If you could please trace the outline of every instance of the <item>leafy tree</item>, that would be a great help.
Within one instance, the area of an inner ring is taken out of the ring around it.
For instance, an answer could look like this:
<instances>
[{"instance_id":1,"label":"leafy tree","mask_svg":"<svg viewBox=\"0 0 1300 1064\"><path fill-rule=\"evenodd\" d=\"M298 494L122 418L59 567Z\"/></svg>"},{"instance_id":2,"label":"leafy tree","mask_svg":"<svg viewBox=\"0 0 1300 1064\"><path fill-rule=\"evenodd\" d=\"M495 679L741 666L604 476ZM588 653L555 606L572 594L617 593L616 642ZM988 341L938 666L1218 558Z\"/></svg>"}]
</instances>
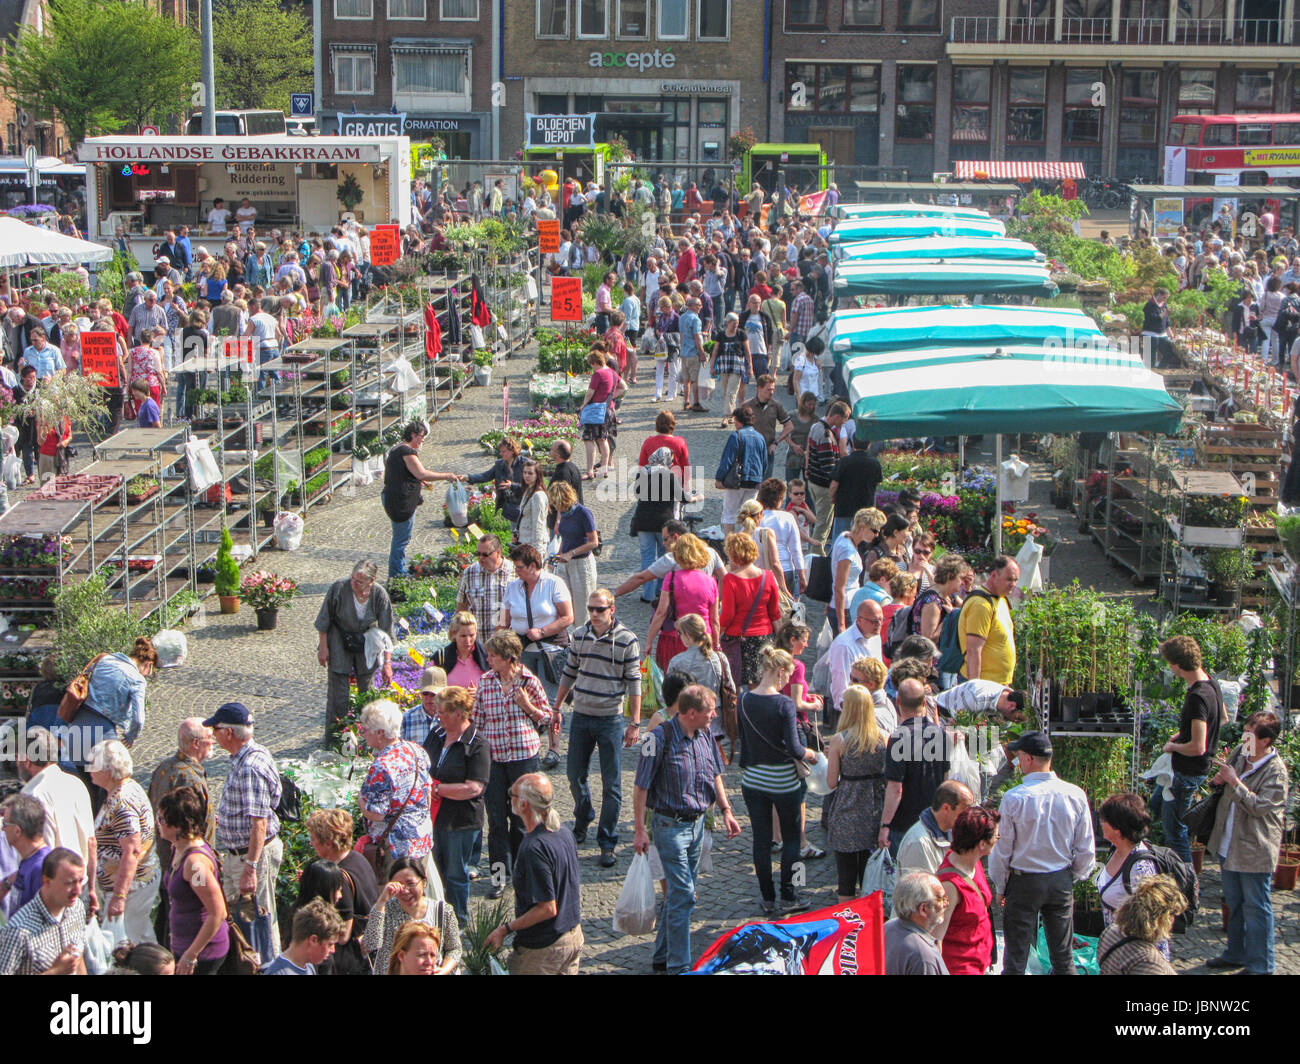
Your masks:
<instances>
[{"instance_id":1,"label":"leafy tree","mask_svg":"<svg viewBox=\"0 0 1300 1064\"><path fill-rule=\"evenodd\" d=\"M313 78L313 36L307 16L298 7L288 11L275 0L216 0L213 13L213 39L218 106L232 108L270 108L289 112L290 94L311 86Z\"/></svg>"},{"instance_id":2,"label":"leafy tree","mask_svg":"<svg viewBox=\"0 0 1300 1064\"><path fill-rule=\"evenodd\" d=\"M45 33L23 28L0 60L0 87L25 109L38 115L60 117L74 145L90 135L114 131L129 122L141 124L182 110L184 96L197 71L197 49L188 32L138 0L48 0Z\"/></svg>"}]
</instances>

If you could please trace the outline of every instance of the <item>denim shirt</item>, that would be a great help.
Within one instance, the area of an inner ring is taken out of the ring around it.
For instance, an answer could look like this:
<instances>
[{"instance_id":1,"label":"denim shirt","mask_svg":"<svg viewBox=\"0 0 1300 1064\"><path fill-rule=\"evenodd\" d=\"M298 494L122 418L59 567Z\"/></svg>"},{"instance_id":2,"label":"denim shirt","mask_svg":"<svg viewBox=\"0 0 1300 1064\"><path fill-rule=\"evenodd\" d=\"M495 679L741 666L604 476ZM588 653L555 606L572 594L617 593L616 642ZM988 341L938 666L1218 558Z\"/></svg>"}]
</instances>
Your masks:
<instances>
[{"instance_id":1,"label":"denim shirt","mask_svg":"<svg viewBox=\"0 0 1300 1064\"><path fill-rule=\"evenodd\" d=\"M751 426L747 426L729 435L717 470L716 479L722 482L736 459L738 446L740 449L741 471L741 480L756 485L762 482L766 473L767 444L761 434Z\"/></svg>"},{"instance_id":2,"label":"denim shirt","mask_svg":"<svg viewBox=\"0 0 1300 1064\"><path fill-rule=\"evenodd\" d=\"M123 654L115 653L101 659L92 670L86 701L86 705L100 713L115 724L124 743L131 745L138 738L144 723L147 682L137 669L133 661Z\"/></svg>"}]
</instances>

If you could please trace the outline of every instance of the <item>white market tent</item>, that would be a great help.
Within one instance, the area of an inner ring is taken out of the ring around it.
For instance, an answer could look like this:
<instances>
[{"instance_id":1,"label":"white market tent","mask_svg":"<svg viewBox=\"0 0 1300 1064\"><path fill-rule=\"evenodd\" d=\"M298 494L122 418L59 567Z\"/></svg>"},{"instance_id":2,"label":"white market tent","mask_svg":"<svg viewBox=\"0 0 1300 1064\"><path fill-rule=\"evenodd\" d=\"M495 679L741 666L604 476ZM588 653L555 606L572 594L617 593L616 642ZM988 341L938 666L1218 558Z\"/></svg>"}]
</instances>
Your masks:
<instances>
[{"instance_id":1,"label":"white market tent","mask_svg":"<svg viewBox=\"0 0 1300 1064\"><path fill-rule=\"evenodd\" d=\"M113 250L103 245L75 238L12 218L0 218L0 268L22 268L49 265L74 265L112 261Z\"/></svg>"}]
</instances>

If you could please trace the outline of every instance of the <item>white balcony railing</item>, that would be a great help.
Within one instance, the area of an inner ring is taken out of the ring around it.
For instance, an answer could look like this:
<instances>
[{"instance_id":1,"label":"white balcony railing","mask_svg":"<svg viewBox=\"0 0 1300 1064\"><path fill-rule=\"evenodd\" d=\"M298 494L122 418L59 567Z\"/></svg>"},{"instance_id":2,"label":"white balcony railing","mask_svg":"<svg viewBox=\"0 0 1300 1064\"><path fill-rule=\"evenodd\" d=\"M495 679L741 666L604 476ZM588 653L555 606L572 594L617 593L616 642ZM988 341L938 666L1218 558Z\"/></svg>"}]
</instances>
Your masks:
<instances>
[{"instance_id":1,"label":"white balcony railing","mask_svg":"<svg viewBox=\"0 0 1300 1064\"><path fill-rule=\"evenodd\" d=\"M1174 43L1181 45L1275 46L1290 41L1300 40L1300 19L1290 28L1277 19L1240 19L1233 22L1223 19L1178 19L1172 35L1166 20L1147 18L1067 18L1061 20L1059 38L1055 19L1030 17L960 16L951 18L950 42L962 44L989 44L1104 43L1158 45Z\"/></svg>"}]
</instances>

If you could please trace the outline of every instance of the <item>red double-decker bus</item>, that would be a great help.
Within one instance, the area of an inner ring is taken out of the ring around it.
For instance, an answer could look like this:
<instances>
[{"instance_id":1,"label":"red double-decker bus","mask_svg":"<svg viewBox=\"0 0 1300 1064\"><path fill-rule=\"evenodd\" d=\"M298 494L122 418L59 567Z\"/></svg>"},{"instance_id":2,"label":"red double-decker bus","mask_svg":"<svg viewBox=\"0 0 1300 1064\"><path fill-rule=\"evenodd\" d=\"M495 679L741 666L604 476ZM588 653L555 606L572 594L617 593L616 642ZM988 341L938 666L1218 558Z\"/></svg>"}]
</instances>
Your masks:
<instances>
[{"instance_id":1,"label":"red double-decker bus","mask_svg":"<svg viewBox=\"0 0 1300 1064\"><path fill-rule=\"evenodd\" d=\"M1267 198L1266 186L1273 184L1294 185L1300 177L1300 114L1270 114L1180 115L1171 119L1165 150L1164 181L1172 185L1216 185L1261 186L1261 199L1276 212L1280 203ZM1199 224L1210 213L1212 200L1187 200L1185 206L1190 224Z\"/></svg>"}]
</instances>

